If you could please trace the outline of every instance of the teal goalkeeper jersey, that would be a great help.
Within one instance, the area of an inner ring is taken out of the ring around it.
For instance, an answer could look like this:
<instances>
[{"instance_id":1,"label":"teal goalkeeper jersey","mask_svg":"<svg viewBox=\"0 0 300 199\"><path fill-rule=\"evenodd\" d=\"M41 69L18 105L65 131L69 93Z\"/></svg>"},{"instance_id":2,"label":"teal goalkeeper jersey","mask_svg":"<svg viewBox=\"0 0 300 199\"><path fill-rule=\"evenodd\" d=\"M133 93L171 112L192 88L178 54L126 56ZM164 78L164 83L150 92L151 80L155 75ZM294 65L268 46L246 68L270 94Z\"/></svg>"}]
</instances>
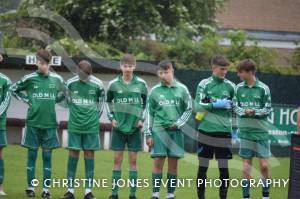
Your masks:
<instances>
[{"instance_id":1,"label":"teal goalkeeper jersey","mask_svg":"<svg viewBox=\"0 0 300 199\"><path fill-rule=\"evenodd\" d=\"M23 101L29 105L28 112L27 110L26 125L28 126L45 129L50 128L56 128L57 126L55 107L55 104L63 100L64 99L65 85L62 77L55 73L50 72L46 75L41 74L39 71L37 71L30 74L26 75L20 80L11 86L12 93L16 98Z\"/></svg>"},{"instance_id":2,"label":"teal goalkeeper jersey","mask_svg":"<svg viewBox=\"0 0 300 199\"><path fill-rule=\"evenodd\" d=\"M11 83L10 79L6 76L4 74L0 73L0 130L6 130L6 112L10 102L11 97L11 93L9 87L10 89Z\"/></svg>"},{"instance_id":3,"label":"teal goalkeeper jersey","mask_svg":"<svg viewBox=\"0 0 300 199\"><path fill-rule=\"evenodd\" d=\"M152 88L149 94L147 105L147 118L145 128L145 135L150 137L153 131L159 131L163 128L167 128L176 123L178 129L182 128L189 118L192 112L192 100L188 90L186 86L179 82L174 80L173 84L169 87L162 82Z\"/></svg>"},{"instance_id":4,"label":"teal goalkeeper jersey","mask_svg":"<svg viewBox=\"0 0 300 199\"><path fill-rule=\"evenodd\" d=\"M265 84L258 80L256 80L255 84L250 88L245 81L237 85L235 93L234 102L234 109L238 116L239 137L242 138L252 140L265 140L269 139L268 130L269 122L267 121L267 117L272 110L271 105L271 97L269 87ZM248 116L244 113L246 109L254 109L256 113L252 116Z\"/></svg>"},{"instance_id":5,"label":"teal goalkeeper jersey","mask_svg":"<svg viewBox=\"0 0 300 199\"><path fill-rule=\"evenodd\" d=\"M69 112L68 131L70 133L99 133L99 122L100 116L102 112L105 98L105 93L102 81L98 79L94 76L90 76L87 81L81 81L77 75L67 81L67 91Z\"/></svg>"},{"instance_id":6,"label":"teal goalkeeper jersey","mask_svg":"<svg viewBox=\"0 0 300 199\"><path fill-rule=\"evenodd\" d=\"M213 75L208 78L201 81L198 85L194 102L195 110L197 112L204 112L204 117L197 128L207 133L221 133L230 134L232 127L232 114L233 110L231 109L227 110L223 109L213 109L212 102L219 99L224 99L233 100L234 94L235 84L227 79L221 79Z\"/></svg>"},{"instance_id":7,"label":"teal goalkeeper jersey","mask_svg":"<svg viewBox=\"0 0 300 199\"><path fill-rule=\"evenodd\" d=\"M125 134L131 134L137 131L137 124L139 120L144 120L144 110L146 105L147 95L147 86L146 82L142 79L134 75L130 83L126 84L123 80L121 75L109 82L107 93L106 100L108 107L108 116L110 120L115 119L118 124L116 129Z\"/></svg>"}]
</instances>

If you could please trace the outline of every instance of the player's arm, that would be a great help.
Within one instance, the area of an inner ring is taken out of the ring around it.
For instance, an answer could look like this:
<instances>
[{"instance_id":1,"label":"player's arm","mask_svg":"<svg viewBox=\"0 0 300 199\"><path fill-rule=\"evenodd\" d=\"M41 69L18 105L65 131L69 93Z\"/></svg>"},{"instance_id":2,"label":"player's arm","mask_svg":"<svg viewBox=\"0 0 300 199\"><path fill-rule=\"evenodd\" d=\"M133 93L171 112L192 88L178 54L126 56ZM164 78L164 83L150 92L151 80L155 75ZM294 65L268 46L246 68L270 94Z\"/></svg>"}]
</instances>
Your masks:
<instances>
[{"instance_id":1,"label":"player's arm","mask_svg":"<svg viewBox=\"0 0 300 199\"><path fill-rule=\"evenodd\" d=\"M62 80L64 79L60 79L58 83L58 91L56 101L56 103L62 103L66 105L66 101L65 101L67 94L67 88L66 83Z\"/></svg>"},{"instance_id":2,"label":"player's arm","mask_svg":"<svg viewBox=\"0 0 300 199\"><path fill-rule=\"evenodd\" d=\"M154 111L155 101L152 97L151 94L148 98L146 106L146 117L144 129L144 134L148 140L148 138L152 138L152 129L153 125Z\"/></svg>"},{"instance_id":3,"label":"player's arm","mask_svg":"<svg viewBox=\"0 0 300 199\"><path fill-rule=\"evenodd\" d=\"M234 113L237 115L242 116L246 115L246 109L242 108L239 104L239 94L237 86L235 89L234 95L232 100Z\"/></svg>"},{"instance_id":4,"label":"player's arm","mask_svg":"<svg viewBox=\"0 0 300 199\"><path fill-rule=\"evenodd\" d=\"M195 110L196 112L206 110L212 110L212 103L204 99L207 97L204 92L205 88L204 86L205 81L203 79L198 85L197 87L196 94L195 98L194 103Z\"/></svg>"},{"instance_id":5,"label":"player's arm","mask_svg":"<svg viewBox=\"0 0 300 199\"><path fill-rule=\"evenodd\" d=\"M10 88L11 91L13 96L17 99L29 104L30 106L29 97L23 92L25 91L27 87L28 79L26 79L23 77L22 79L12 85Z\"/></svg>"},{"instance_id":6,"label":"player's arm","mask_svg":"<svg viewBox=\"0 0 300 199\"><path fill-rule=\"evenodd\" d=\"M115 117L113 109L113 105L114 93L111 87L112 86L110 86L107 91L106 98L106 103L107 115L110 121L116 120L115 119Z\"/></svg>"},{"instance_id":7,"label":"player's arm","mask_svg":"<svg viewBox=\"0 0 300 199\"><path fill-rule=\"evenodd\" d=\"M6 84L4 86L3 90L4 96L3 100L0 105L0 116L4 113L5 113L9 105L11 98L11 92L10 88L12 83L11 82L9 79L7 79Z\"/></svg>"},{"instance_id":8,"label":"player's arm","mask_svg":"<svg viewBox=\"0 0 300 199\"><path fill-rule=\"evenodd\" d=\"M106 96L105 95L105 91L103 87L103 86L99 88L99 97L98 95L99 99L99 115L101 116L102 113L104 108Z\"/></svg>"},{"instance_id":9,"label":"player's arm","mask_svg":"<svg viewBox=\"0 0 300 199\"><path fill-rule=\"evenodd\" d=\"M297 134L299 134L300 136L300 101L299 99L298 106L297 119Z\"/></svg>"},{"instance_id":10,"label":"player's arm","mask_svg":"<svg viewBox=\"0 0 300 199\"><path fill-rule=\"evenodd\" d=\"M270 91L268 87L265 87L264 90L264 95L262 101L263 107L260 109L254 109L255 113L255 116L266 116L270 114L272 110L271 103L271 96Z\"/></svg>"},{"instance_id":11,"label":"player's arm","mask_svg":"<svg viewBox=\"0 0 300 199\"><path fill-rule=\"evenodd\" d=\"M143 86L141 95L142 101L142 105L143 113L140 119L142 121L146 120L145 119L146 114L147 98L148 91L147 86L145 83L144 86Z\"/></svg>"},{"instance_id":12,"label":"player's arm","mask_svg":"<svg viewBox=\"0 0 300 199\"><path fill-rule=\"evenodd\" d=\"M186 88L186 91L183 96L184 106L185 109L183 113L180 117L176 122L175 124L178 129L182 128L184 125L188 120L191 115L192 111L192 99L190 94L188 90Z\"/></svg>"}]
</instances>

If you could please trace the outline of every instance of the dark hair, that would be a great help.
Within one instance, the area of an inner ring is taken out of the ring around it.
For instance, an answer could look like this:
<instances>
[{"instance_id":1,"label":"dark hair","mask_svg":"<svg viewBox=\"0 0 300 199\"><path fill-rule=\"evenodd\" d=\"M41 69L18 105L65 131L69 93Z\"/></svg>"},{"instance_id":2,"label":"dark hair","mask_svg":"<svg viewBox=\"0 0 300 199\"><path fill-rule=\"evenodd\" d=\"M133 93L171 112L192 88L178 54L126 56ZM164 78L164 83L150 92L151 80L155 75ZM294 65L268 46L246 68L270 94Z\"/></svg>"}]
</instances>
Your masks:
<instances>
[{"instance_id":1,"label":"dark hair","mask_svg":"<svg viewBox=\"0 0 300 199\"><path fill-rule=\"evenodd\" d=\"M90 63L90 62L87 61L87 60L83 60L79 62L78 67L81 71L88 75L91 75L92 73L92 67Z\"/></svg>"},{"instance_id":2,"label":"dark hair","mask_svg":"<svg viewBox=\"0 0 300 199\"><path fill-rule=\"evenodd\" d=\"M253 72L256 72L256 63L251 59L246 59L244 60L243 60L239 63L237 67L237 71L241 72L242 71L251 72L255 73Z\"/></svg>"},{"instance_id":3,"label":"dark hair","mask_svg":"<svg viewBox=\"0 0 300 199\"><path fill-rule=\"evenodd\" d=\"M37 51L36 56L37 60L42 61L43 61L49 64L51 61L52 56L50 52L44 49L41 49Z\"/></svg>"},{"instance_id":4,"label":"dark hair","mask_svg":"<svg viewBox=\"0 0 300 199\"><path fill-rule=\"evenodd\" d=\"M162 60L164 61L160 61L158 65L158 70L167 70L171 68L173 68L172 62L168 60Z\"/></svg>"},{"instance_id":5,"label":"dark hair","mask_svg":"<svg viewBox=\"0 0 300 199\"><path fill-rule=\"evenodd\" d=\"M135 55L129 54L124 54L120 61L121 64L127 64L125 63L130 64L136 64L136 60L134 56Z\"/></svg>"},{"instance_id":6,"label":"dark hair","mask_svg":"<svg viewBox=\"0 0 300 199\"><path fill-rule=\"evenodd\" d=\"M225 56L221 55L215 55L211 60L211 65L219 66L224 67L229 66L229 62L227 58Z\"/></svg>"}]
</instances>

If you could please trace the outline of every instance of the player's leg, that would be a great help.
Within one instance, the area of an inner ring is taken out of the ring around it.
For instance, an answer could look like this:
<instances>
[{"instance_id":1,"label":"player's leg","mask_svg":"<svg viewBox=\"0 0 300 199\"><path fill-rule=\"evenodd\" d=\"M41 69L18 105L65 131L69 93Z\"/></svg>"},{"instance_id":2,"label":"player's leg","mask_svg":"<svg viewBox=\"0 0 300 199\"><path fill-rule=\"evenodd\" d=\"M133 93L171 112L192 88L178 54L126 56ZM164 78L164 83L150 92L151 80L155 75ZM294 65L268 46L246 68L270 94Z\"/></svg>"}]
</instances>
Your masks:
<instances>
[{"instance_id":1,"label":"player's leg","mask_svg":"<svg viewBox=\"0 0 300 199\"><path fill-rule=\"evenodd\" d=\"M228 188L228 183L226 183L229 178L228 160L232 159L232 152L231 150L232 146L231 141L231 137L230 135L221 134L216 136L216 138L218 138L217 143L218 141L218 147L215 147L215 158L216 158L218 162L218 166L220 175L219 179L222 181L222 184L219 189L219 195L220 199L225 199L227 198Z\"/></svg>"},{"instance_id":2,"label":"player's leg","mask_svg":"<svg viewBox=\"0 0 300 199\"><path fill-rule=\"evenodd\" d=\"M7 145L6 131L0 131L0 196L2 195L6 195L6 194L3 189L3 184L4 176L5 172L4 167L3 150Z\"/></svg>"},{"instance_id":3,"label":"player's leg","mask_svg":"<svg viewBox=\"0 0 300 199\"><path fill-rule=\"evenodd\" d=\"M85 188L85 195L84 199L94 199L94 197L92 193L92 186L94 175L94 151L92 150L85 150L84 153L85 169L86 179L88 179L88 183Z\"/></svg>"},{"instance_id":4,"label":"player's leg","mask_svg":"<svg viewBox=\"0 0 300 199\"><path fill-rule=\"evenodd\" d=\"M271 155L270 148L270 144L269 140L262 140L260 141L256 141L257 147L257 156L259 159L261 175L262 176L263 184L262 193L263 199L268 199L269 197L269 183L268 185L267 181L270 177L269 172L269 168L268 159Z\"/></svg>"},{"instance_id":5,"label":"player's leg","mask_svg":"<svg viewBox=\"0 0 300 199\"><path fill-rule=\"evenodd\" d=\"M256 156L256 151L255 142L251 140L241 139L240 140L240 145L239 154L242 159L243 157L243 168L242 185L242 189L243 197L244 199L249 198L250 198L250 184L251 174L252 162L252 158Z\"/></svg>"},{"instance_id":6,"label":"player's leg","mask_svg":"<svg viewBox=\"0 0 300 199\"><path fill-rule=\"evenodd\" d=\"M114 149L114 162L112 174L112 195L107 198L110 199L118 199L118 192L119 188L117 185L118 180L121 179L121 167L123 159L124 152L126 143L126 135L125 135L120 132L116 130L113 130L112 132L111 147L110 147L113 151Z\"/></svg>"},{"instance_id":7,"label":"player's leg","mask_svg":"<svg viewBox=\"0 0 300 199\"><path fill-rule=\"evenodd\" d=\"M43 191L41 197L44 198L51 198L51 194L49 191L49 187L51 182L52 168L52 150L59 147L60 146L56 128L53 128L49 129L39 129L38 134L40 138L41 142L42 150L43 170Z\"/></svg>"},{"instance_id":8,"label":"player's leg","mask_svg":"<svg viewBox=\"0 0 300 199\"><path fill-rule=\"evenodd\" d=\"M168 157L168 172L167 177L168 181L167 188L167 198L172 199L174 199L175 198L174 194L176 187L177 176L178 160L180 158L174 157Z\"/></svg>"},{"instance_id":9,"label":"player's leg","mask_svg":"<svg viewBox=\"0 0 300 199\"><path fill-rule=\"evenodd\" d=\"M225 199L227 198L228 188L228 183L226 183L226 179L229 179L229 174L228 163L228 159L218 159L218 165L220 176L221 177L219 177L222 182L222 184L220 188L219 193L220 199Z\"/></svg>"},{"instance_id":10,"label":"player's leg","mask_svg":"<svg viewBox=\"0 0 300 199\"><path fill-rule=\"evenodd\" d=\"M138 153L133 151L129 151L128 153L129 157L129 163L130 169L129 174L129 178L131 182L134 182L134 186L132 186L130 187L130 191L129 198L132 199L136 198L136 185L138 173L137 168L137 155Z\"/></svg>"},{"instance_id":11,"label":"player's leg","mask_svg":"<svg viewBox=\"0 0 300 199\"><path fill-rule=\"evenodd\" d=\"M197 191L198 199L204 199L205 197L205 183L207 176L207 172L209 165L209 160L213 158L214 152L214 147L208 145L208 134L201 131L199 131L198 138L198 143L197 154L198 152L199 163L197 175Z\"/></svg>"},{"instance_id":12,"label":"player's leg","mask_svg":"<svg viewBox=\"0 0 300 199\"><path fill-rule=\"evenodd\" d=\"M100 139L98 131L97 133L82 134L82 142L84 153L85 169L86 179L88 179L90 183L89 182L85 188L85 194L84 199L93 199L95 198L93 194L92 193L93 184L94 174L94 169L95 165L94 156L95 151L101 150L100 149Z\"/></svg>"},{"instance_id":13,"label":"player's leg","mask_svg":"<svg viewBox=\"0 0 300 199\"><path fill-rule=\"evenodd\" d=\"M245 199L249 199L250 197L250 184L251 174L252 162L252 158L250 159L243 159L243 168L242 185L243 198Z\"/></svg>"},{"instance_id":14,"label":"player's leg","mask_svg":"<svg viewBox=\"0 0 300 199\"><path fill-rule=\"evenodd\" d=\"M130 171L129 172L129 179L132 181L136 182L137 180L138 175L137 162L138 151L141 151L142 149L142 138L140 130L138 130L138 131L132 134L127 136L127 144L129 160ZM129 198L132 199L136 199L136 184L135 186L131 186L130 189Z\"/></svg>"},{"instance_id":15,"label":"player's leg","mask_svg":"<svg viewBox=\"0 0 300 199\"><path fill-rule=\"evenodd\" d=\"M75 192L74 187L74 180L76 176L77 165L78 163L81 148L81 134L76 133L68 132L68 144L67 148L69 151L67 169L68 189L68 191L59 199L73 199L75 198L74 193Z\"/></svg>"},{"instance_id":16,"label":"player's leg","mask_svg":"<svg viewBox=\"0 0 300 199\"><path fill-rule=\"evenodd\" d=\"M162 177L163 167L165 162L165 158L167 157L155 157L154 159L154 163L152 173L152 199L156 199L159 198L160 193L160 189Z\"/></svg>"},{"instance_id":17,"label":"player's leg","mask_svg":"<svg viewBox=\"0 0 300 199\"><path fill-rule=\"evenodd\" d=\"M204 199L205 197L205 183L207 176L207 172L209 165L209 158L199 157L199 164L197 176L197 191L198 199Z\"/></svg>"},{"instance_id":18,"label":"player's leg","mask_svg":"<svg viewBox=\"0 0 300 199\"><path fill-rule=\"evenodd\" d=\"M38 135L38 129L33 127L26 126L24 133L22 137L21 145L26 148L28 149L27 156L27 163L26 167L27 175L27 184L28 188L26 190L26 196L29 197L35 197L34 187L32 184L32 183L35 178L35 173L36 161L38 153L38 148L40 145L40 141Z\"/></svg>"}]
</instances>

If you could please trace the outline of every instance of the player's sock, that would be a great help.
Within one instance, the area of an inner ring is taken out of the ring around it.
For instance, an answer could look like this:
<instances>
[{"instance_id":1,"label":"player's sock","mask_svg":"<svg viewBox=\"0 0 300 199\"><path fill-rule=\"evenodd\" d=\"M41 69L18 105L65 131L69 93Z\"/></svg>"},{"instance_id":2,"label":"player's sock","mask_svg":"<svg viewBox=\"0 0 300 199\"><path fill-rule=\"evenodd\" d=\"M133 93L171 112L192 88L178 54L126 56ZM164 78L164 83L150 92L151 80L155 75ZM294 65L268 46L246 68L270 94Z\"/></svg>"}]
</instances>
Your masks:
<instances>
[{"instance_id":1,"label":"player's sock","mask_svg":"<svg viewBox=\"0 0 300 199\"><path fill-rule=\"evenodd\" d=\"M267 180L266 179L262 179L263 182L262 193L263 198L269 198L269 187L270 189L269 184L267 184Z\"/></svg>"},{"instance_id":2,"label":"player's sock","mask_svg":"<svg viewBox=\"0 0 300 199\"><path fill-rule=\"evenodd\" d=\"M49 189L48 188L43 188L43 192L47 192L45 193L49 192Z\"/></svg>"},{"instance_id":3,"label":"player's sock","mask_svg":"<svg viewBox=\"0 0 300 199\"><path fill-rule=\"evenodd\" d=\"M250 198L250 181L249 180L245 180L245 178L242 182L242 186L243 198Z\"/></svg>"},{"instance_id":4,"label":"player's sock","mask_svg":"<svg viewBox=\"0 0 300 199\"><path fill-rule=\"evenodd\" d=\"M92 189L90 188L92 188L92 184L94 176L94 158L84 158L85 162L85 169L86 179L88 179L88 183L86 188Z\"/></svg>"},{"instance_id":5,"label":"player's sock","mask_svg":"<svg viewBox=\"0 0 300 199\"><path fill-rule=\"evenodd\" d=\"M167 186L167 193L172 195L173 193L173 196L176 188L177 182L176 184L177 179L177 175L172 174L168 173L167 176L168 181ZM168 198L170 198L169 196Z\"/></svg>"},{"instance_id":6,"label":"player's sock","mask_svg":"<svg viewBox=\"0 0 300 199\"><path fill-rule=\"evenodd\" d=\"M4 160L2 159L0 159L0 185L4 184L3 183L4 175Z\"/></svg>"},{"instance_id":7,"label":"player's sock","mask_svg":"<svg viewBox=\"0 0 300 199\"><path fill-rule=\"evenodd\" d=\"M85 195L86 195L91 192L93 191L89 188L86 188L85 191Z\"/></svg>"},{"instance_id":8,"label":"player's sock","mask_svg":"<svg viewBox=\"0 0 300 199\"><path fill-rule=\"evenodd\" d=\"M208 167L199 166L198 168L197 179L197 190L198 198L200 199L204 199L205 193L205 187L206 175Z\"/></svg>"},{"instance_id":9,"label":"player's sock","mask_svg":"<svg viewBox=\"0 0 300 199\"><path fill-rule=\"evenodd\" d=\"M32 149L28 149L27 166L27 184L29 188L33 188L32 184L31 183L34 178L35 180L35 167L38 151L39 150Z\"/></svg>"},{"instance_id":10,"label":"player's sock","mask_svg":"<svg viewBox=\"0 0 300 199\"><path fill-rule=\"evenodd\" d=\"M52 155L52 151L50 150L43 150L42 154L43 162L43 182L44 182L43 184L44 188L48 187L50 186L50 182L52 170L52 163L51 165L52 161L51 162Z\"/></svg>"},{"instance_id":11,"label":"player's sock","mask_svg":"<svg viewBox=\"0 0 300 199\"><path fill-rule=\"evenodd\" d=\"M113 186L112 191L112 195L118 195L118 189L119 187L117 186L117 182L121 177L121 170L113 170L112 177L112 179L113 183L112 181Z\"/></svg>"},{"instance_id":12,"label":"player's sock","mask_svg":"<svg viewBox=\"0 0 300 199\"><path fill-rule=\"evenodd\" d=\"M158 193L160 192L160 188L162 176L162 173L152 173L152 185L153 189L152 192L154 193Z\"/></svg>"},{"instance_id":13,"label":"player's sock","mask_svg":"<svg viewBox=\"0 0 300 199\"><path fill-rule=\"evenodd\" d=\"M167 193L167 194L166 198L169 199L170 198L174 198L175 197L174 193Z\"/></svg>"},{"instance_id":14,"label":"player's sock","mask_svg":"<svg viewBox=\"0 0 300 199\"><path fill-rule=\"evenodd\" d=\"M130 170L129 173L129 177L130 181L134 183L134 186L131 186L130 189L130 195L128 196L135 196L137 187L136 186L138 173L137 170Z\"/></svg>"},{"instance_id":15,"label":"player's sock","mask_svg":"<svg viewBox=\"0 0 300 199\"><path fill-rule=\"evenodd\" d=\"M68 192L72 193L73 195L75 191L74 188L68 188Z\"/></svg>"},{"instance_id":16,"label":"player's sock","mask_svg":"<svg viewBox=\"0 0 300 199\"><path fill-rule=\"evenodd\" d=\"M76 174L77 166L79 158L80 157L77 157L69 156L68 161L67 177L68 181L68 186L69 188L73 188L74 186L74 181ZM70 192L72 193L71 190Z\"/></svg>"},{"instance_id":17,"label":"player's sock","mask_svg":"<svg viewBox=\"0 0 300 199\"><path fill-rule=\"evenodd\" d=\"M226 185L226 179L229 179L229 172L228 168L219 168L220 174L220 180L222 181L222 185L220 186L219 193L220 199L225 199L227 198L228 186L228 182Z\"/></svg>"}]
</instances>

